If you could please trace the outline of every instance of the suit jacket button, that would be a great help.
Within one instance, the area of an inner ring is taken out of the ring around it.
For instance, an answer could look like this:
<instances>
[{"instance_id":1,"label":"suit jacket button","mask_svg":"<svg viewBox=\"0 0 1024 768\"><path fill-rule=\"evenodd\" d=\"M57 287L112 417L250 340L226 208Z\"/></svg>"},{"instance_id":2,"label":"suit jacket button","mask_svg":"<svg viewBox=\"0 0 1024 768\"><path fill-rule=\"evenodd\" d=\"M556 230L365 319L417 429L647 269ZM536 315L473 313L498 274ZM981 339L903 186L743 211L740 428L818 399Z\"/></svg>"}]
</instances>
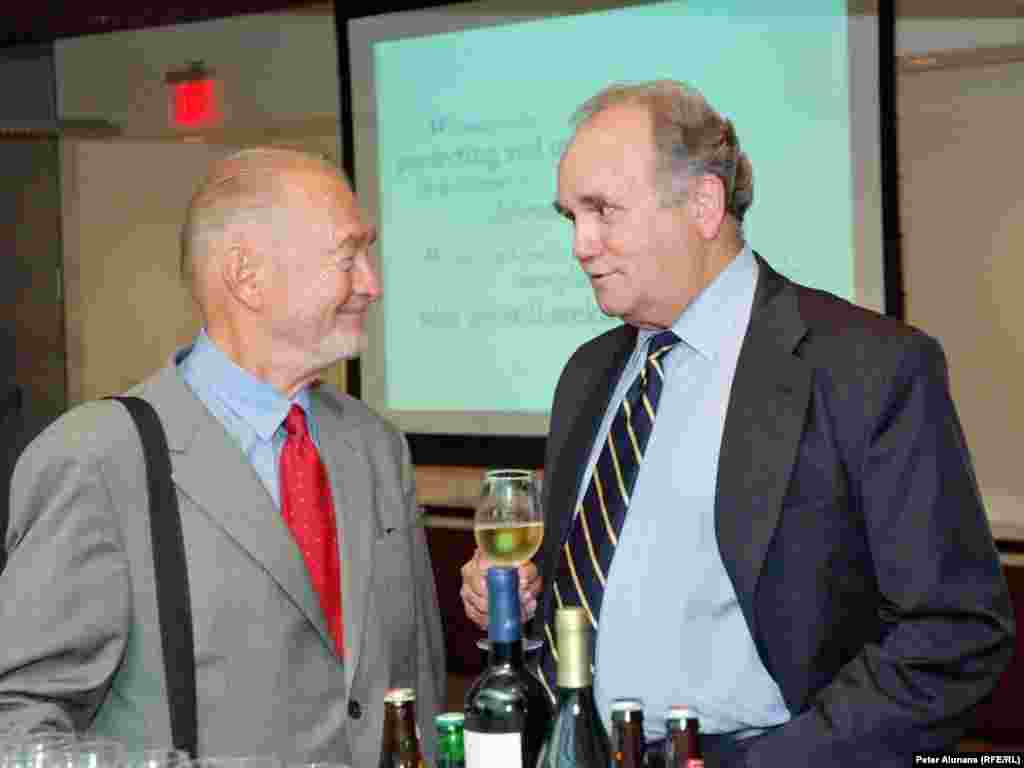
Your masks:
<instances>
[{"instance_id":1,"label":"suit jacket button","mask_svg":"<svg viewBox=\"0 0 1024 768\"><path fill-rule=\"evenodd\" d=\"M360 704L357 701L351 700L348 705L348 713L351 718L356 719L360 719L362 715L362 709Z\"/></svg>"}]
</instances>

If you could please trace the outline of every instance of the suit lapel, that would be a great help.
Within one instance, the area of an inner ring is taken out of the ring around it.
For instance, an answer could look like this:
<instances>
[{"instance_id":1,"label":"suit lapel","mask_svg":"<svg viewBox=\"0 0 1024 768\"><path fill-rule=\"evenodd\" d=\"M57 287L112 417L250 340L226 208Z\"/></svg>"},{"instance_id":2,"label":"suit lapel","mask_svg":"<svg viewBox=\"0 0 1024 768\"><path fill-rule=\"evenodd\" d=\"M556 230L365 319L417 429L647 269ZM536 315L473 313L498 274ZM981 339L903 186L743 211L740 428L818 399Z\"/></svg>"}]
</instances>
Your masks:
<instances>
[{"instance_id":1,"label":"suit lapel","mask_svg":"<svg viewBox=\"0 0 1024 768\"><path fill-rule=\"evenodd\" d=\"M188 388L172 365L158 376L145 394L159 412L166 431L171 456L173 480L182 493L187 496L218 526L252 557L254 564L274 579L299 610L315 625L327 644L333 648L319 601L312 587L300 552L267 491L244 455L222 426Z\"/></svg>"},{"instance_id":2,"label":"suit lapel","mask_svg":"<svg viewBox=\"0 0 1024 768\"><path fill-rule=\"evenodd\" d=\"M343 414L335 403L314 391L311 395L312 408L319 430L321 453L330 481L339 532L339 543L342 568L343 620L345 629L346 669L350 685L363 645L363 637L348 628L364 628L372 576L372 554L378 533L376 516L370 513L375 507L371 483L373 473L367 457L345 428Z\"/></svg>"},{"instance_id":3,"label":"suit lapel","mask_svg":"<svg viewBox=\"0 0 1024 768\"><path fill-rule=\"evenodd\" d=\"M758 257L760 272L751 320L739 357L726 416L720 456L716 494L716 531L723 560L732 578L752 635L756 636L753 599L757 581L772 536L776 528L804 426L811 388L811 369L793 353L807 330L800 316L795 289Z\"/></svg>"}]
</instances>

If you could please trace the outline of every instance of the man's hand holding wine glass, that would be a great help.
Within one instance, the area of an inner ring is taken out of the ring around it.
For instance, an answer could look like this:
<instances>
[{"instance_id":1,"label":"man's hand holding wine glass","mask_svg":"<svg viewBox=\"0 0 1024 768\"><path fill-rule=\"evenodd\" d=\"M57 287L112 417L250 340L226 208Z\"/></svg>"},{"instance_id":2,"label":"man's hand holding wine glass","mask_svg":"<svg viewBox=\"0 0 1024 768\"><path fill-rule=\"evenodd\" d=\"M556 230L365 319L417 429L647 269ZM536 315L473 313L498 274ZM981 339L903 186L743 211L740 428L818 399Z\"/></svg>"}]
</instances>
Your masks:
<instances>
[{"instance_id":1,"label":"man's hand holding wine glass","mask_svg":"<svg viewBox=\"0 0 1024 768\"><path fill-rule=\"evenodd\" d=\"M467 616L481 629L486 630L488 621L488 601L486 579L486 570L494 564L478 547L472 558L461 567L463 583L460 593ZM542 579L536 566L531 560L518 565L521 614L524 622L532 618L536 610L538 597L542 586Z\"/></svg>"}]
</instances>

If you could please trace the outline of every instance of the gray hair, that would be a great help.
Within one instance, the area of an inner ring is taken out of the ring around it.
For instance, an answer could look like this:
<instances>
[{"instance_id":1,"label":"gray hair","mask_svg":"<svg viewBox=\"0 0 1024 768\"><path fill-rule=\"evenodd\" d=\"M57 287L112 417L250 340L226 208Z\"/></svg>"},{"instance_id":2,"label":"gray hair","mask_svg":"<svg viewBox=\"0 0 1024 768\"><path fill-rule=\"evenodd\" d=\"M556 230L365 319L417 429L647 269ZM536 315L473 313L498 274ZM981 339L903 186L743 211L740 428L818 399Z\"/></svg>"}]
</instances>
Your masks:
<instances>
[{"instance_id":1,"label":"gray hair","mask_svg":"<svg viewBox=\"0 0 1024 768\"><path fill-rule=\"evenodd\" d=\"M721 179L725 189L726 209L740 225L753 200L753 182L752 167L748 157L741 149L732 122L714 110L699 91L681 82L668 79L632 84L615 84L604 89L584 103L573 116L573 123L577 126L599 112L617 105L647 106L652 117L654 143L657 156L656 175L663 205L672 205L686 198L688 179L707 174Z\"/></svg>"}]
</instances>

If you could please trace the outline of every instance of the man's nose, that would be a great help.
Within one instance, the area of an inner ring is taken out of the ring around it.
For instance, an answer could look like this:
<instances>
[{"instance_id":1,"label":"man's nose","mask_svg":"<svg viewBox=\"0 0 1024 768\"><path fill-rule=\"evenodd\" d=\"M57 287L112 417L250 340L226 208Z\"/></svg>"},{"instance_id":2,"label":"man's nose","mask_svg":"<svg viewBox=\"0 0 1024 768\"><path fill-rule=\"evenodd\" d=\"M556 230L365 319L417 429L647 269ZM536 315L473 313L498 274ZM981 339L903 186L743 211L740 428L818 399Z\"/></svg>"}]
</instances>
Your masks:
<instances>
[{"instance_id":1,"label":"man's nose","mask_svg":"<svg viewBox=\"0 0 1024 768\"><path fill-rule=\"evenodd\" d=\"M600 249L600 240L597 236L592 227L583 222L577 221L574 227L573 248L573 252L576 258L582 263L584 263L599 253Z\"/></svg>"},{"instance_id":2,"label":"man's nose","mask_svg":"<svg viewBox=\"0 0 1024 768\"><path fill-rule=\"evenodd\" d=\"M380 284L379 276L373 261L370 257L357 260L354 281L354 291L361 295L365 296L372 302L380 298L382 292Z\"/></svg>"}]
</instances>

